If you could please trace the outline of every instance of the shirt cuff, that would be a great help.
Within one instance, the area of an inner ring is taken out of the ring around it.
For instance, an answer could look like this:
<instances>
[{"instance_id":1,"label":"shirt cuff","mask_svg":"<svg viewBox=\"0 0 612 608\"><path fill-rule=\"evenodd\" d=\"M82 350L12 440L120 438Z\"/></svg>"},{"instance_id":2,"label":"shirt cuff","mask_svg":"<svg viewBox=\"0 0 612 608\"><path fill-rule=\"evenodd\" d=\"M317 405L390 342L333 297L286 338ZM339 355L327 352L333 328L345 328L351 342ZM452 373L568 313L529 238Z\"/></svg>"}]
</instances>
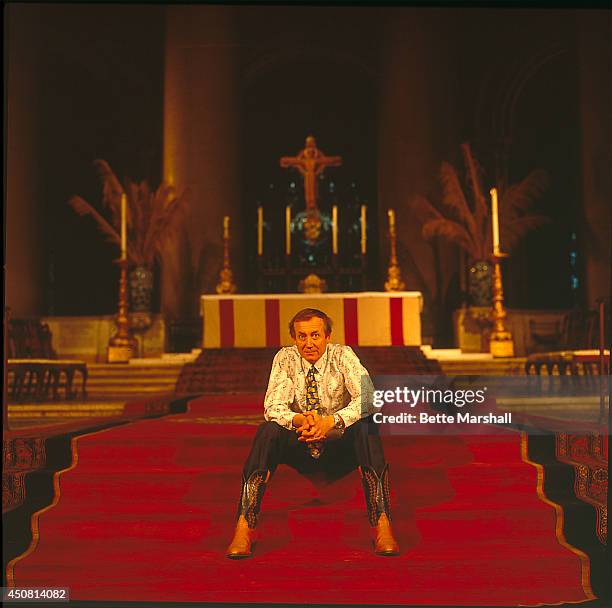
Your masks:
<instances>
[{"instance_id":1,"label":"shirt cuff","mask_svg":"<svg viewBox=\"0 0 612 608\"><path fill-rule=\"evenodd\" d=\"M292 420L296 413L288 408L282 408L282 406L271 407L270 410L264 413L264 417L266 421L275 422L281 426L290 430L293 430Z\"/></svg>"},{"instance_id":2,"label":"shirt cuff","mask_svg":"<svg viewBox=\"0 0 612 608\"><path fill-rule=\"evenodd\" d=\"M361 411L357 409L349 404L342 409L336 411L333 415L337 414L341 416L345 424L345 428L347 428L362 418Z\"/></svg>"}]
</instances>

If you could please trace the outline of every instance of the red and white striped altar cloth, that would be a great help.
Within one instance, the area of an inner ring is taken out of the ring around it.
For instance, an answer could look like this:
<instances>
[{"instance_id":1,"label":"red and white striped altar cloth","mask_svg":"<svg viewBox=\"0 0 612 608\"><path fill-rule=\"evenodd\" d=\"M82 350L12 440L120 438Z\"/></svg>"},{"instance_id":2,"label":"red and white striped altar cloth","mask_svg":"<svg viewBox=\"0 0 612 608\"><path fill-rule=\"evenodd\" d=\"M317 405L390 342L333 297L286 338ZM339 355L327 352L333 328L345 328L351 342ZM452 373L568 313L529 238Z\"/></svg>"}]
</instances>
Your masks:
<instances>
[{"instance_id":1,"label":"red and white striped altar cloth","mask_svg":"<svg viewBox=\"0 0 612 608\"><path fill-rule=\"evenodd\" d=\"M262 347L279 347L293 344L288 329L288 323L297 311L307 307L320 309L330 316L333 322L332 342L360 346L421 345L421 313L423 305L422 293L418 292L361 292L356 293L224 295L201 295L201 314L203 318L203 348Z\"/></svg>"}]
</instances>

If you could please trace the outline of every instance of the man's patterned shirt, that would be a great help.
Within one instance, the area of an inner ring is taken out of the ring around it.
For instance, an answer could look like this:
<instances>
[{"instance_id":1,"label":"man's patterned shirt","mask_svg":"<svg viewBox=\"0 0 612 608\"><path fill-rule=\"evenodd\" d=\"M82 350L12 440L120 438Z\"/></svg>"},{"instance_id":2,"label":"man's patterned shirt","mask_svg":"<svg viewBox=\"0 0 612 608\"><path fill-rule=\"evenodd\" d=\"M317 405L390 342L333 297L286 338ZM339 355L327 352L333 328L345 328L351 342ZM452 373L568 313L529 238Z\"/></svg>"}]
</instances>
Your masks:
<instances>
[{"instance_id":1,"label":"man's patterned shirt","mask_svg":"<svg viewBox=\"0 0 612 608\"><path fill-rule=\"evenodd\" d=\"M315 380L317 381L321 416L339 413L347 427L361 419L373 413L373 387L369 374L349 345L328 344L325 353L315 364ZM264 416L267 421L273 421L286 428L292 429L292 420L296 413L303 413L307 412L306 399L306 376L312 364L301 357L296 346L282 348L274 357L268 386L264 402Z\"/></svg>"}]
</instances>

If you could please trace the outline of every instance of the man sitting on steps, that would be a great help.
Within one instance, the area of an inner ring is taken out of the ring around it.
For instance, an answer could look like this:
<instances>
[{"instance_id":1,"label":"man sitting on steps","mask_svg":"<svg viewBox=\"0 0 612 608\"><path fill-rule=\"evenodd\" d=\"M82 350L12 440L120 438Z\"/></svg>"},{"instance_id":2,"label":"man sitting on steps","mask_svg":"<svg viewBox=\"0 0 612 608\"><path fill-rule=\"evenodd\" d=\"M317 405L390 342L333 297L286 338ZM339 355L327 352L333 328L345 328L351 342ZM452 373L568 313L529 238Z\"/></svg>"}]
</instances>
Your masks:
<instances>
[{"instance_id":1,"label":"man sitting on steps","mask_svg":"<svg viewBox=\"0 0 612 608\"><path fill-rule=\"evenodd\" d=\"M375 552L380 555L396 555L400 552L390 524L388 467L385 463L381 439L371 418L373 386L368 373L350 347L331 343L332 320L322 311L306 308L297 313L288 325L295 346L281 348L274 359L264 403L265 422L259 426L243 470L242 490L238 507L238 519L233 539L227 550L227 557L235 559L251 556L258 514L266 485L278 465L284 463L305 474L319 474L328 479L338 479L359 466L369 519L375 531Z\"/></svg>"}]
</instances>

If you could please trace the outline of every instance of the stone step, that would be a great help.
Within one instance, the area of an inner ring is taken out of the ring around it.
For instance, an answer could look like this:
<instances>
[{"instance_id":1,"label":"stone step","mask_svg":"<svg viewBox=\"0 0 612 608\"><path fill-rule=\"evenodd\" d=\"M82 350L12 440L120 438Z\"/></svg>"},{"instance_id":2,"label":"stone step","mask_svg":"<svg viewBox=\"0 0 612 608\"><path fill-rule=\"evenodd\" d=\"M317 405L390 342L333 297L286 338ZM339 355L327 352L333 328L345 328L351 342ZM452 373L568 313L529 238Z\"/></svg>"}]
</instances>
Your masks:
<instances>
[{"instance_id":1,"label":"stone step","mask_svg":"<svg viewBox=\"0 0 612 608\"><path fill-rule=\"evenodd\" d=\"M94 378L98 377L145 378L157 377L170 378L175 378L179 376L184 368L177 370L161 370L133 371L128 369L116 370L100 370L88 368L89 377Z\"/></svg>"},{"instance_id":2,"label":"stone step","mask_svg":"<svg viewBox=\"0 0 612 608\"><path fill-rule=\"evenodd\" d=\"M159 385L155 384L147 387L141 387L122 384L117 383L112 385L88 387L88 399L94 399L101 395L105 398L122 395L150 395L174 393L175 385Z\"/></svg>"}]
</instances>

